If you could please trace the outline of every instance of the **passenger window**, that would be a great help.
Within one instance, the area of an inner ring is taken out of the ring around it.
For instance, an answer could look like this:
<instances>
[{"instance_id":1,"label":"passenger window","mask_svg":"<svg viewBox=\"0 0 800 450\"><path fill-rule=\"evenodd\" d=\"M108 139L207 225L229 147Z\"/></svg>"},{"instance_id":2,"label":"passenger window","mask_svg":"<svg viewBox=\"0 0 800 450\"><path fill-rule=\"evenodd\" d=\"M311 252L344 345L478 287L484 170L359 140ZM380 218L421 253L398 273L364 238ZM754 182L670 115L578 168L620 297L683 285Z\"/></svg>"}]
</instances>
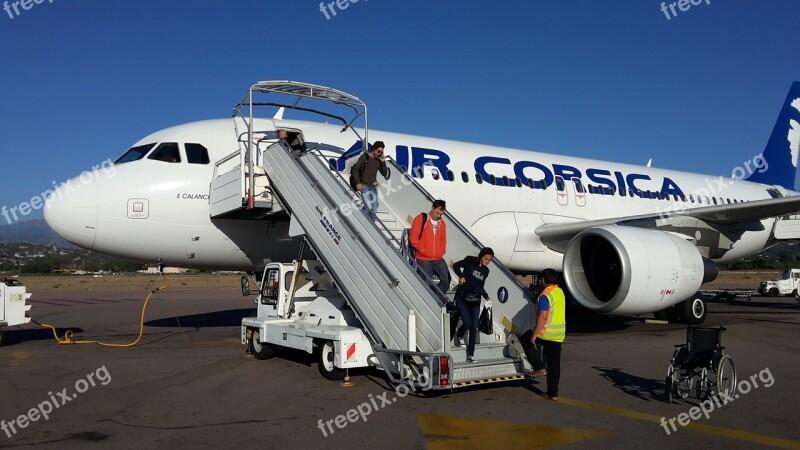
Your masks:
<instances>
[{"instance_id":1,"label":"passenger window","mask_svg":"<svg viewBox=\"0 0 800 450\"><path fill-rule=\"evenodd\" d=\"M494 175L490 175L489 178L489 183L493 185L496 185L496 177Z\"/></svg>"},{"instance_id":2,"label":"passenger window","mask_svg":"<svg viewBox=\"0 0 800 450\"><path fill-rule=\"evenodd\" d=\"M151 149L152 149L155 143L151 143L133 147L128 150L114 161L114 164L120 164L128 162L135 161L140 159Z\"/></svg>"},{"instance_id":3,"label":"passenger window","mask_svg":"<svg viewBox=\"0 0 800 450\"><path fill-rule=\"evenodd\" d=\"M509 186L509 178L507 176L503 176L502 179L502 185L505 186Z\"/></svg>"},{"instance_id":4,"label":"passenger window","mask_svg":"<svg viewBox=\"0 0 800 450\"><path fill-rule=\"evenodd\" d=\"M532 179L528 178L527 180L527 184L529 188L533 189L534 187L534 181Z\"/></svg>"},{"instance_id":5,"label":"passenger window","mask_svg":"<svg viewBox=\"0 0 800 450\"><path fill-rule=\"evenodd\" d=\"M209 158L208 151L204 146L200 144L190 143L186 143L185 147L187 158L187 162L191 164L209 164L210 160Z\"/></svg>"},{"instance_id":6,"label":"passenger window","mask_svg":"<svg viewBox=\"0 0 800 450\"><path fill-rule=\"evenodd\" d=\"M181 160L179 151L177 143L161 143L148 157L148 159L161 161L171 163L179 163Z\"/></svg>"},{"instance_id":7,"label":"passenger window","mask_svg":"<svg viewBox=\"0 0 800 450\"><path fill-rule=\"evenodd\" d=\"M434 180L438 180L440 179L440 175L438 170L436 169L432 169L432 177Z\"/></svg>"},{"instance_id":8,"label":"passenger window","mask_svg":"<svg viewBox=\"0 0 800 450\"><path fill-rule=\"evenodd\" d=\"M447 176L447 180L452 182L453 180L454 182L454 173L450 170L448 170L446 174Z\"/></svg>"},{"instance_id":9,"label":"passenger window","mask_svg":"<svg viewBox=\"0 0 800 450\"><path fill-rule=\"evenodd\" d=\"M483 179L481 175L478 173L476 173L476 181L478 184L482 184L483 183Z\"/></svg>"},{"instance_id":10,"label":"passenger window","mask_svg":"<svg viewBox=\"0 0 800 450\"><path fill-rule=\"evenodd\" d=\"M466 172L462 172L461 176L464 183L468 183L469 177L467 173Z\"/></svg>"},{"instance_id":11,"label":"passenger window","mask_svg":"<svg viewBox=\"0 0 800 450\"><path fill-rule=\"evenodd\" d=\"M564 181L562 177L559 176L555 178L557 190L560 191L564 191L565 189L565 185Z\"/></svg>"}]
</instances>

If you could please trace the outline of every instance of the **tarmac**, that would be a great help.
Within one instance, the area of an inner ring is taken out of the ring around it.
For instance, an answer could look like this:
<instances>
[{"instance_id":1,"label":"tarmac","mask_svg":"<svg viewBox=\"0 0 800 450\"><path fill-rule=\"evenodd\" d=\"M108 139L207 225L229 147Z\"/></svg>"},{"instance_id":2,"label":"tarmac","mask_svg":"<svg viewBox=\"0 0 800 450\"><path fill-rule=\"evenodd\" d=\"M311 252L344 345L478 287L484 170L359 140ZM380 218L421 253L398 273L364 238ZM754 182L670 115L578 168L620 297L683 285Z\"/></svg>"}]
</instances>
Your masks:
<instances>
[{"instance_id":1,"label":"tarmac","mask_svg":"<svg viewBox=\"0 0 800 450\"><path fill-rule=\"evenodd\" d=\"M8 344L0 349L0 370L6 385L0 407L0 447L29 448L304 448L468 449L473 448L682 448L690 446L724 448L778 447L800 449L800 430L796 404L800 394L800 339L800 308L793 298L760 298L710 303L706 326L725 326L724 351L733 358L739 381L738 397L724 405L707 404L692 396L666 403L663 380L675 345L685 342L685 325L645 323L642 319L599 316L580 310L569 310L567 338L563 348L559 402L542 399L545 379L490 384L439 393L416 393L390 386L381 372L371 369L350 372L355 386L343 387L320 376L313 355L283 349L274 360L260 361L248 356L240 340L240 319L254 312L253 299L233 290L165 290L155 293L148 307L141 340L131 348L57 344L50 330L30 325L6 329ZM74 338L128 344L138 336L140 311L148 291L89 292L49 290L33 293L31 316L38 321L55 325L61 338L66 330L74 330Z\"/></svg>"}]
</instances>

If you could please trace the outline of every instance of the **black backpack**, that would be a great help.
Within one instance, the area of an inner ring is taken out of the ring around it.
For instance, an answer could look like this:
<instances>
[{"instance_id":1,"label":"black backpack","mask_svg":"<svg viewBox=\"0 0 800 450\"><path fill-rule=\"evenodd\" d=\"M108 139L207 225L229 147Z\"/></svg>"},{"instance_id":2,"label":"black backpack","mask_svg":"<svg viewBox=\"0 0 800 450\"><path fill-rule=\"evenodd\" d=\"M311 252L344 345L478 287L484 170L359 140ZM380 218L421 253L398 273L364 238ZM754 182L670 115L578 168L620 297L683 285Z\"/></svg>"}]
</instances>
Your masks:
<instances>
[{"instance_id":1,"label":"black backpack","mask_svg":"<svg viewBox=\"0 0 800 450\"><path fill-rule=\"evenodd\" d=\"M357 191L357 183L355 177L353 176L353 172L356 166L361 163L363 158L368 158L368 154L362 154L359 158L357 162L351 167L349 181L350 186L352 190ZM366 167L366 161L365 161L359 172L359 178L362 178L364 171Z\"/></svg>"},{"instance_id":2,"label":"black backpack","mask_svg":"<svg viewBox=\"0 0 800 450\"><path fill-rule=\"evenodd\" d=\"M428 219L428 214L423 212L419 214L423 217L422 222L422 223L419 234L418 239L421 239L422 233L423 233L424 227ZM411 244L409 239L408 245L409 247L409 254L412 259L415 258L416 250Z\"/></svg>"}]
</instances>

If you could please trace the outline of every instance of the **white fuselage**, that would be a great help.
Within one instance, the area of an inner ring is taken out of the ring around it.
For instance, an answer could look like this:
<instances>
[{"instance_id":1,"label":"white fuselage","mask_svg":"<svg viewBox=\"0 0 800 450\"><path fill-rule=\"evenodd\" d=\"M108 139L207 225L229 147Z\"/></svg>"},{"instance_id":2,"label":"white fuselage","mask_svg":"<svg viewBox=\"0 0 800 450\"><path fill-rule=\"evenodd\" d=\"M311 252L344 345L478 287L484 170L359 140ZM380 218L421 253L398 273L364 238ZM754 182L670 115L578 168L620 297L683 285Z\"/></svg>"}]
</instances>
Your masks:
<instances>
[{"instance_id":1,"label":"white fuselage","mask_svg":"<svg viewBox=\"0 0 800 450\"><path fill-rule=\"evenodd\" d=\"M481 241L493 247L498 258L514 271L529 272L561 267L562 253L545 247L534 230L544 224L633 216L769 198L768 186L740 180L483 145L370 130L369 141L382 140L387 144L386 153L403 166L414 167L429 161L419 182L437 198L446 199L449 211L473 232ZM178 163L145 158L112 166L87 182L78 177L71 182L77 188L54 195L44 212L48 224L59 234L73 243L99 252L127 258L188 267L250 270L264 266L266 260L283 261L296 257L297 240L288 239L286 222L269 223L259 220L212 219L209 214L209 184L214 174L215 162L238 150L237 136L230 118L191 123L162 130L142 139L135 145L177 142L184 158ZM357 142L352 133L340 133L341 127L311 122L265 119L257 121L254 130L273 131L279 126L302 132L307 143L326 143L346 150ZM769 245L774 219L762 220L763 231L746 231L718 261L725 261L750 255ZM209 152L209 164L189 164L185 157L185 143L201 144ZM544 180L547 189L533 189L526 184L526 179ZM452 171L452 182L442 176ZM427 211L431 205L420 205L420 211ZM560 190L558 176L566 180ZM589 188L606 193L589 193ZM511 186L503 185L506 176ZM626 195L618 195L621 186Z\"/></svg>"}]
</instances>

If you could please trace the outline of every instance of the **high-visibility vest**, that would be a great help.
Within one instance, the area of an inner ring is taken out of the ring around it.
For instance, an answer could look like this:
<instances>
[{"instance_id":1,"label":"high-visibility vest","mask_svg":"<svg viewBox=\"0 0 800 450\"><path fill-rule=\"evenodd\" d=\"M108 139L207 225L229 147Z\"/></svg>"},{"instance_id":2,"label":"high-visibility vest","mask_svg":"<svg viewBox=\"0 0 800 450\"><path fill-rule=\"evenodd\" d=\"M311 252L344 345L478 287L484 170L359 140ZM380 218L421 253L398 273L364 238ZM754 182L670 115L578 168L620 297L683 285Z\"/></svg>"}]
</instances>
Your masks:
<instances>
[{"instance_id":1,"label":"high-visibility vest","mask_svg":"<svg viewBox=\"0 0 800 450\"><path fill-rule=\"evenodd\" d=\"M559 342L563 342L565 338L565 332L566 328L565 319L565 297L562 289L555 285L551 285L544 289L540 295L546 297L549 303L545 325L539 332L538 338L551 341Z\"/></svg>"}]
</instances>

